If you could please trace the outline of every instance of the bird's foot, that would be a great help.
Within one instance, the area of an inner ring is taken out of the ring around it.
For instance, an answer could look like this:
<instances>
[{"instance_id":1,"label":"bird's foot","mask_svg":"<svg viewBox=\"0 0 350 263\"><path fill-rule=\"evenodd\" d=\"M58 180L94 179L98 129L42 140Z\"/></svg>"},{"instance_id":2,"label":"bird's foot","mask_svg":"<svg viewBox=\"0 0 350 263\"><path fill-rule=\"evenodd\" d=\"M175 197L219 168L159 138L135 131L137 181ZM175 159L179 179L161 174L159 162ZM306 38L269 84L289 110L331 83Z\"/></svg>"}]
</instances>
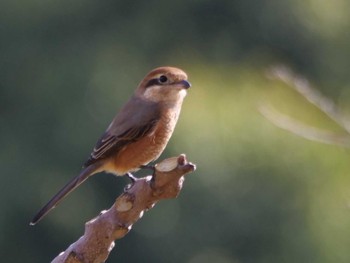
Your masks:
<instances>
[{"instance_id":1,"label":"bird's foot","mask_svg":"<svg viewBox=\"0 0 350 263\"><path fill-rule=\"evenodd\" d=\"M125 174L127 175L126 176L130 179L132 184L133 184L139 179L134 176L129 172Z\"/></svg>"}]
</instances>

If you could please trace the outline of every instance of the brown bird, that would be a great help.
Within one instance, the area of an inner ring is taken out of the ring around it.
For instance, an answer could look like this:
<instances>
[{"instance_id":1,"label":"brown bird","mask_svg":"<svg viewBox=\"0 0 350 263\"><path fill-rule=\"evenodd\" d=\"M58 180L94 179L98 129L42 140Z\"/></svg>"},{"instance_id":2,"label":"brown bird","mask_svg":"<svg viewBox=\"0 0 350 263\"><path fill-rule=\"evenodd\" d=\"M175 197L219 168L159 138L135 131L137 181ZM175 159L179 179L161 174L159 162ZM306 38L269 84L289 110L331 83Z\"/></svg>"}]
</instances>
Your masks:
<instances>
[{"instance_id":1,"label":"brown bird","mask_svg":"<svg viewBox=\"0 0 350 263\"><path fill-rule=\"evenodd\" d=\"M151 71L141 82L131 98L121 109L98 141L89 158L84 165L80 174L67 183L34 217L29 225L34 225L40 220L66 196L92 175L103 171L115 174L121 176L137 170L155 160L160 156L167 144L173 132L180 113L182 102L187 93L187 89L191 86L187 80L187 76L185 72L177 68L171 67L160 67Z\"/></svg>"}]
</instances>

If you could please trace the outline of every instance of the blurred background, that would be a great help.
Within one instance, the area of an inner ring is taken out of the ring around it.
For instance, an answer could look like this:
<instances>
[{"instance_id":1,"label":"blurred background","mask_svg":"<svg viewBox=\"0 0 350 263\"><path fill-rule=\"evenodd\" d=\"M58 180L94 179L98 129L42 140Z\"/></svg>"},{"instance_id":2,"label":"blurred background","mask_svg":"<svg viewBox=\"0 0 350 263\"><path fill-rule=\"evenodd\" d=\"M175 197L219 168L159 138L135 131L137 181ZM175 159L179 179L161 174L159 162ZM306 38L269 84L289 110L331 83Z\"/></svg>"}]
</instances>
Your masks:
<instances>
[{"instance_id":1,"label":"blurred background","mask_svg":"<svg viewBox=\"0 0 350 263\"><path fill-rule=\"evenodd\" d=\"M315 0L259 0L235 1L229 0L203 1L113 1L81 0L75 1L5 0L0 2L0 127L1 142L0 241L1 259L5 262L48 262L83 234L85 222L97 215L102 210L110 207L128 181L105 174L94 176L74 192L34 228L28 225L33 215L71 178L77 174L101 134L117 111L132 93L143 76L156 66L169 65L180 67L188 73L192 86L184 103L177 129L161 159L186 152L189 160L197 164L197 171L187 177L183 190L176 200L163 201L145 215L125 238L118 240L107 262L215 262L219 263L260 262L350 262L350 152L345 147L323 144L307 140L277 127L261 115L257 107L262 104L273 105L277 110L314 127L346 134L344 130L285 83L266 77L266 72L272 65L283 64L307 78L322 94L333 100L342 112L350 116L350 44L350 2L346 0L327 1Z\"/></svg>"}]
</instances>

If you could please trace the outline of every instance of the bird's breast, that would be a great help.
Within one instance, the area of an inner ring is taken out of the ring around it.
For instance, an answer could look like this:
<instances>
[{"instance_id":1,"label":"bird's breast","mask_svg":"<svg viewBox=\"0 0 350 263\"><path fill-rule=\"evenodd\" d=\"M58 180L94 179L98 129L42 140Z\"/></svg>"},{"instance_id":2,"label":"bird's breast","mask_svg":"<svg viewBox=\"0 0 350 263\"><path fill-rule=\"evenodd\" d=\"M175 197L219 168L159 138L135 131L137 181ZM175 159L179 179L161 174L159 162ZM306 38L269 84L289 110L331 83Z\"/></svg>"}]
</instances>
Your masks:
<instances>
[{"instance_id":1,"label":"bird's breast","mask_svg":"<svg viewBox=\"0 0 350 263\"><path fill-rule=\"evenodd\" d=\"M110 172L122 175L128 172L138 170L141 165L145 165L159 157L165 148L174 130L179 114L179 110L170 110L162 113L161 117L153 131L139 140L126 146L111 160L109 170Z\"/></svg>"}]
</instances>

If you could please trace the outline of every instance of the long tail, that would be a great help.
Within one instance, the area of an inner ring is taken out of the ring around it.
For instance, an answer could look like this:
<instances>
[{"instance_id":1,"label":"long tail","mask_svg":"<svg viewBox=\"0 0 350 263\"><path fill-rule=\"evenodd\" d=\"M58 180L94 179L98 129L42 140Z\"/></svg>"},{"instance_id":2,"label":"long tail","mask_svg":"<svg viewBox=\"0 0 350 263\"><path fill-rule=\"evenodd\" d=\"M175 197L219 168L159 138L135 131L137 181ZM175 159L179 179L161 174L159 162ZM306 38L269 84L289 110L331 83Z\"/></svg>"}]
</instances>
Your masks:
<instances>
[{"instance_id":1,"label":"long tail","mask_svg":"<svg viewBox=\"0 0 350 263\"><path fill-rule=\"evenodd\" d=\"M34 217L30 223L30 225L34 225L38 222L51 210L56 207L60 201L64 199L67 195L75 189L92 175L96 172L97 168L95 164L92 164L81 171L81 173L70 181L54 196L52 198Z\"/></svg>"}]
</instances>

